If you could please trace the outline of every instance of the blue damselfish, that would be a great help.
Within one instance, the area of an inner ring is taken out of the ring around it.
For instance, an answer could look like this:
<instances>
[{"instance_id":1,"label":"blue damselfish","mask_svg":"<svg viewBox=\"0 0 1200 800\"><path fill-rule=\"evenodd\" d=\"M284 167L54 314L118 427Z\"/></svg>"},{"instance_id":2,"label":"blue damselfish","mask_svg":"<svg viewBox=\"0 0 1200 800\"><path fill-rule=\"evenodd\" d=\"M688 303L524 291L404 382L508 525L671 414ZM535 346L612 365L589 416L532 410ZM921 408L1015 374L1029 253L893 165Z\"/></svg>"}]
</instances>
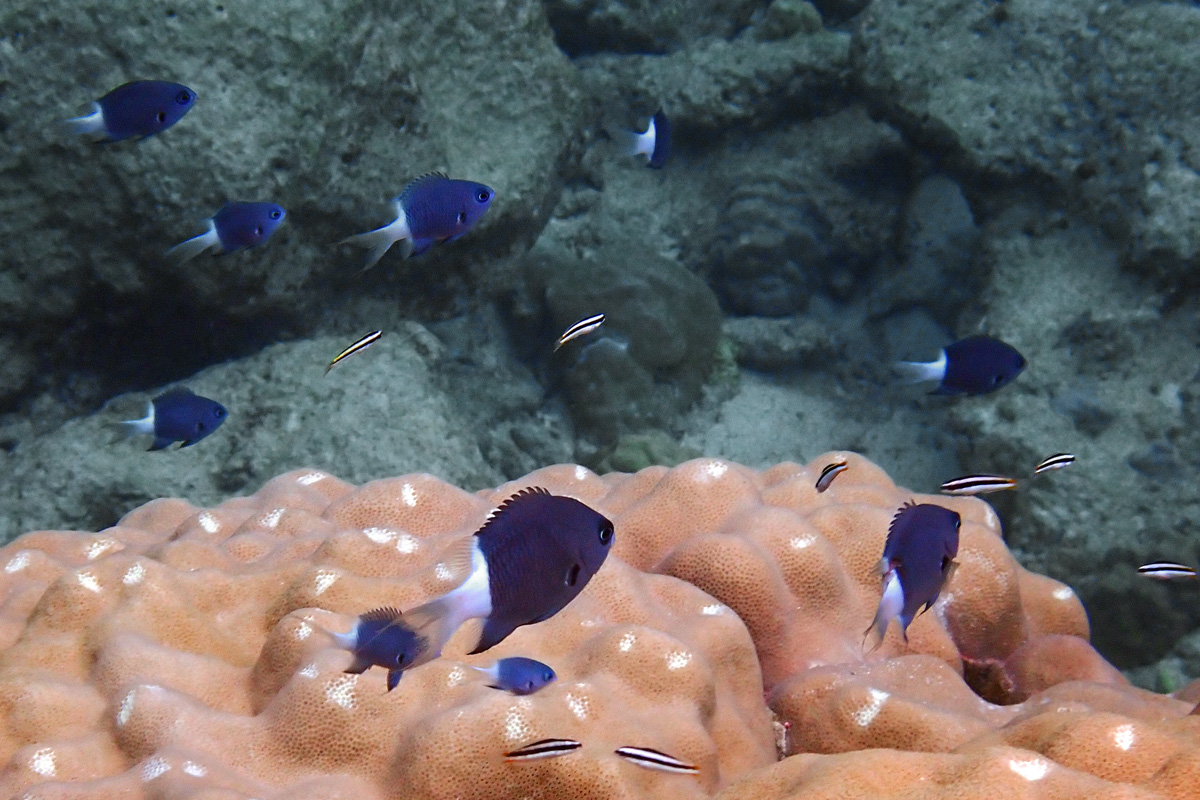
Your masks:
<instances>
[{"instance_id":1,"label":"blue damselfish","mask_svg":"<svg viewBox=\"0 0 1200 800\"><path fill-rule=\"evenodd\" d=\"M348 243L370 249L364 271L377 263L394 242L401 241L405 258L423 253L435 244L456 240L465 234L486 212L494 197L494 190L483 184L465 180L451 179L439 171L421 176L410 182L394 201L396 220L382 228L348 237L338 244Z\"/></svg>"},{"instance_id":2,"label":"blue damselfish","mask_svg":"<svg viewBox=\"0 0 1200 800\"><path fill-rule=\"evenodd\" d=\"M197 395L183 387L176 387L157 396L149 403L146 416L141 419L121 422L128 435L153 434L154 440L149 450L161 450L178 441L182 441L181 447L187 447L201 440L217 429L227 419L227 410L219 402Z\"/></svg>"},{"instance_id":3,"label":"blue damselfish","mask_svg":"<svg viewBox=\"0 0 1200 800\"><path fill-rule=\"evenodd\" d=\"M957 341L944 348L938 359L932 362L901 362L900 366L909 372L911 381L937 380L940 384L931 394L952 395L976 395L998 390L1016 378L1026 366L1025 358L1011 345L989 336L977 335Z\"/></svg>"},{"instance_id":4,"label":"blue damselfish","mask_svg":"<svg viewBox=\"0 0 1200 800\"><path fill-rule=\"evenodd\" d=\"M873 638L872 650L881 642L892 619L899 619L903 636L907 642L907 628L918 614L933 605L955 569L961 519L958 513L935 504L914 504L910 502L901 507L891 522L880 565L883 576L883 594L873 622L864 635Z\"/></svg>"},{"instance_id":5,"label":"blue damselfish","mask_svg":"<svg viewBox=\"0 0 1200 800\"><path fill-rule=\"evenodd\" d=\"M81 134L99 134L108 141L119 141L130 138L145 138L161 132L178 122L193 106L197 98L196 93L184 85L167 81L140 80L122 84L94 102L92 114L66 120L74 131Z\"/></svg>"},{"instance_id":6,"label":"blue damselfish","mask_svg":"<svg viewBox=\"0 0 1200 800\"><path fill-rule=\"evenodd\" d=\"M212 217L207 220L208 230L171 248L167 254L178 264L185 263L210 248L219 255L259 245L267 241L283 222L287 211L273 202L229 202Z\"/></svg>"},{"instance_id":7,"label":"blue damselfish","mask_svg":"<svg viewBox=\"0 0 1200 800\"><path fill-rule=\"evenodd\" d=\"M526 695L534 693L555 680L556 675L553 669L547 665L534 659L525 657L510 657L497 660L491 667L486 668L474 667L474 669L487 675L491 680L490 687L507 691L516 695Z\"/></svg>"},{"instance_id":8,"label":"blue damselfish","mask_svg":"<svg viewBox=\"0 0 1200 800\"><path fill-rule=\"evenodd\" d=\"M518 627L548 620L578 595L604 563L615 537L612 522L580 501L535 487L520 491L499 506L472 538L450 549L437 566L438 572L467 572L467 577L459 586L440 597L402 614L388 608L386 615L371 611L372 620L362 617L355 630L348 634L333 634L339 645L356 654L350 671L361 671L372 664L389 669L388 686L398 683L402 671L436 659L454 632L469 619L484 619L481 636L470 653L475 654L495 646ZM365 649L365 644L386 632L388 637L378 650ZM386 622L378 632L366 625Z\"/></svg>"}]
</instances>

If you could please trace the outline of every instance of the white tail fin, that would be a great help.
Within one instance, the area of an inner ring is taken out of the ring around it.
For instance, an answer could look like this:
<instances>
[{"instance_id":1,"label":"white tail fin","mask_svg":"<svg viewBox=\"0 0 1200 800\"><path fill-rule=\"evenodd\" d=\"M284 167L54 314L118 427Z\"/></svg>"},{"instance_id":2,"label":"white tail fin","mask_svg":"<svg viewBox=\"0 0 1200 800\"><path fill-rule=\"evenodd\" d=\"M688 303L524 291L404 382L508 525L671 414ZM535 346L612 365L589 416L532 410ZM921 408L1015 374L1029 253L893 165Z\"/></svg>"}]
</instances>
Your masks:
<instances>
[{"instance_id":1,"label":"white tail fin","mask_svg":"<svg viewBox=\"0 0 1200 800\"><path fill-rule=\"evenodd\" d=\"M181 265L189 261L210 248L220 249L221 245L214 223L210 221L208 231L200 235L187 240L173 247L167 251L167 255L177 265Z\"/></svg>"},{"instance_id":2,"label":"white tail fin","mask_svg":"<svg viewBox=\"0 0 1200 800\"><path fill-rule=\"evenodd\" d=\"M116 424L121 427L122 433L122 438L128 438L137 435L154 433L154 407L152 402L148 402L146 416L137 420L129 420L121 421Z\"/></svg>"},{"instance_id":3,"label":"white tail fin","mask_svg":"<svg viewBox=\"0 0 1200 800\"><path fill-rule=\"evenodd\" d=\"M622 139L623 148L626 154L631 156L642 155L650 156L654 153L655 141L655 127L652 119L646 132L642 133L631 131L623 132Z\"/></svg>"},{"instance_id":4,"label":"white tail fin","mask_svg":"<svg viewBox=\"0 0 1200 800\"><path fill-rule=\"evenodd\" d=\"M362 271L364 272L376 264L396 241L403 241L407 248L401 257L407 258L412 249L411 234L402 205L397 201L394 206L398 217L391 223L378 229L348 237L342 240L338 244L350 244L370 250Z\"/></svg>"},{"instance_id":5,"label":"white tail fin","mask_svg":"<svg viewBox=\"0 0 1200 800\"><path fill-rule=\"evenodd\" d=\"M62 121L74 134L89 134L104 133L105 129L102 111L98 104L93 103L93 113L76 118L72 118Z\"/></svg>"},{"instance_id":6,"label":"white tail fin","mask_svg":"<svg viewBox=\"0 0 1200 800\"><path fill-rule=\"evenodd\" d=\"M942 381L945 376L947 364L947 357L944 349L940 354L938 359L932 362L898 362L896 366L904 383L917 383L927 381Z\"/></svg>"},{"instance_id":7,"label":"white tail fin","mask_svg":"<svg viewBox=\"0 0 1200 800\"><path fill-rule=\"evenodd\" d=\"M903 609L904 603L903 593L897 573L890 570L885 577L883 593L877 611L869 628L864 632L864 652L869 653L876 649L882 642L886 634L890 621L898 616ZM872 642L869 648L865 646L868 639Z\"/></svg>"}]
</instances>

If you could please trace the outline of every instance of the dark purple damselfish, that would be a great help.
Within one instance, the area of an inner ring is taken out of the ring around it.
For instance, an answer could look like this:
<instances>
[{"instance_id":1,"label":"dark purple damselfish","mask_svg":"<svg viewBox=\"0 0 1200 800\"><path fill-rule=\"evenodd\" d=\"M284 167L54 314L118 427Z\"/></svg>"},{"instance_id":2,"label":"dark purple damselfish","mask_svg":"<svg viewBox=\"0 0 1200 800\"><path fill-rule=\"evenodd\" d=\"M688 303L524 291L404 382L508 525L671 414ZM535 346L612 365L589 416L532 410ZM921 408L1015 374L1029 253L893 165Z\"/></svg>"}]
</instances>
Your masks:
<instances>
[{"instance_id":1,"label":"dark purple damselfish","mask_svg":"<svg viewBox=\"0 0 1200 800\"><path fill-rule=\"evenodd\" d=\"M196 93L182 84L165 81L139 80L122 84L94 102L93 114L66 121L79 133L102 134L108 141L119 141L133 137L144 138L162 132L176 123L194 106Z\"/></svg>"},{"instance_id":2,"label":"dark purple damselfish","mask_svg":"<svg viewBox=\"0 0 1200 800\"><path fill-rule=\"evenodd\" d=\"M973 395L986 393L1002 388L1018 376L1027 364L1024 358L1012 345L988 336L978 335L965 338L944 348L945 360L945 373L938 388L932 393L945 395L962 394Z\"/></svg>"}]
</instances>

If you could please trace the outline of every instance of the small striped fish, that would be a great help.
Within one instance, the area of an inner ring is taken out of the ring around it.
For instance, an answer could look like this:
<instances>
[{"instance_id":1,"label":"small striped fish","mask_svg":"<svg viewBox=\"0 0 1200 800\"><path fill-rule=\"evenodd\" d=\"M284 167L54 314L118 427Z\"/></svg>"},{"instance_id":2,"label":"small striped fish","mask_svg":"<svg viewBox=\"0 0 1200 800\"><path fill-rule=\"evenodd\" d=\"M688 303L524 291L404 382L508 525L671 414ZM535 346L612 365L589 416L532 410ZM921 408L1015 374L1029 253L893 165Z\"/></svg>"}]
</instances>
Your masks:
<instances>
[{"instance_id":1,"label":"small striped fish","mask_svg":"<svg viewBox=\"0 0 1200 800\"><path fill-rule=\"evenodd\" d=\"M536 741L504 754L506 761L519 761L558 757L565 755L578 749L582 746L581 742L573 740L550 738Z\"/></svg>"},{"instance_id":2,"label":"small striped fish","mask_svg":"<svg viewBox=\"0 0 1200 800\"><path fill-rule=\"evenodd\" d=\"M1069 453L1059 453L1048 457L1040 462L1034 469L1033 474L1037 475L1045 472L1064 468L1072 464L1076 461L1076 456Z\"/></svg>"},{"instance_id":3,"label":"small striped fish","mask_svg":"<svg viewBox=\"0 0 1200 800\"><path fill-rule=\"evenodd\" d=\"M606 319L606 314L600 313L583 319L570 326L557 340L554 349L555 352L571 340L587 334L595 330L601 326Z\"/></svg>"},{"instance_id":4,"label":"small striped fish","mask_svg":"<svg viewBox=\"0 0 1200 800\"><path fill-rule=\"evenodd\" d=\"M649 748L626 746L614 750L616 754L635 764L646 768L686 774L694 774L700 771L698 767L688 764L660 751Z\"/></svg>"},{"instance_id":5,"label":"small striped fish","mask_svg":"<svg viewBox=\"0 0 1200 800\"><path fill-rule=\"evenodd\" d=\"M325 372L326 376L333 367L346 358L366 349L377 341L382 337L382 330L377 330L369 333L364 336L339 353L330 363L327 367Z\"/></svg>"},{"instance_id":6,"label":"small striped fish","mask_svg":"<svg viewBox=\"0 0 1200 800\"><path fill-rule=\"evenodd\" d=\"M940 488L943 493L958 496L984 494L1017 488L1017 481L1011 478L995 475L968 475L945 482Z\"/></svg>"},{"instance_id":7,"label":"small striped fish","mask_svg":"<svg viewBox=\"0 0 1200 800\"><path fill-rule=\"evenodd\" d=\"M1159 580L1193 579L1197 577L1197 570L1186 565L1172 562L1152 562L1137 568L1140 574Z\"/></svg>"},{"instance_id":8,"label":"small striped fish","mask_svg":"<svg viewBox=\"0 0 1200 800\"><path fill-rule=\"evenodd\" d=\"M822 471L815 484L815 488L818 493L822 493L827 490L835 478L840 474L848 469L847 461L839 461L827 465Z\"/></svg>"}]
</instances>

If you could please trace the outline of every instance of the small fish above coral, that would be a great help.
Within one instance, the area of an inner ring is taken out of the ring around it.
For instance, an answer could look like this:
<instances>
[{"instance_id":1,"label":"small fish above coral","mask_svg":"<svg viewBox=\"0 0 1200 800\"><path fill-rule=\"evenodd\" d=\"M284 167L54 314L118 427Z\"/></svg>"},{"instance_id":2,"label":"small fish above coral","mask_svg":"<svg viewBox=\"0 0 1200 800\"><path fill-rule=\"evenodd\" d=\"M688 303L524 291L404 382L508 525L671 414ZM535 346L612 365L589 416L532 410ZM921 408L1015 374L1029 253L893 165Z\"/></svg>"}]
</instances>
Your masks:
<instances>
[{"instance_id":1,"label":"small fish above coral","mask_svg":"<svg viewBox=\"0 0 1200 800\"><path fill-rule=\"evenodd\" d=\"M161 132L177 123L193 106L197 98L196 93L182 84L153 80L137 80L120 85L94 102L92 114L65 120L66 124L77 134L99 134L103 140L114 142L132 138L143 139Z\"/></svg>"},{"instance_id":2,"label":"small fish above coral","mask_svg":"<svg viewBox=\"0 0 1200 800\"><path fill-rule=\"evenodd\" d=\"M403 258L421 254L436 244L455 241L464 235L486 213L496 194L491 187L468 180L451 179L441 172L433 172L421 176L410 182L393 202L397 217L387 226L345 238L339 244L351 244L370 250L363 271L375 265L395 242L402 242Z\"/></svg>"},{"instance_id":3,"label":"small fish above coral","mask_svg":"<svg viewBox=\"0 0 1200 800\"><path fill-rule=\"evenodd\" d=\"M555 681L557 676L551 667L535 659L524 657L510 657L497 660L491 667L473 667L471 668L486 675L491 680L490 687L503 690L516 695L528 695L534 693Z\"/></svg>"},{"instance_id":4,"label":"small fish above coral","mask_svg":"<svg viewBox=\"0 0 1200 800\"><path fill-rule=\"evenodd\" d=\"M227 409L218 402L195 394L187 388L177 387L157 396L148 405L146 416L140 419L120 422L127 436L149 434L155 437L149 450L154 451L163 449L178 441L182 442L181 448L194 444L214 432L227 418Z\"/></svg>"},{"instance_id":5,"label":"small fish above coral","mask_svg":"<svg viewBox=\"0 0 1200 800\"><path fill-rule=\"evenodd\" d=\"M819 476L815 484L815 488L818 493L822 493L826 491L832 483L836 477L844 472L848 469L848 465L846 461L838 461L825 466Z\"/></svg>"},{"instance_id":6,"label":"small fish above coral","mask_svg":"<svg viewBox=\"0 0 1200 800\"><path fill-rule=\"evenodd\" d=\"M898 619L906 643L908 627L916 616L933 605L955 570L961 520L958 513L934 504L916 504L909 502L902 506L891 522L880 566L883 577L883 593L873 621L864 635L872 640L871 651L881 643L891 620Z\"/></svg>"},{"instance_id":7,"label":"small fish above coral","mask_svg":"<svg viewBox=\"0 0 1200 800\"><path fill-rule=\"evenodd\" d=\"M354 628L348 633L330 633L339 646L353 653L354 659L345 672L359 674L374 666L387 668L387 691L394 689L401 678L404 670L409 668L426 647L426 642L403 623L401 612L392 607L383 607L361 614Z\"/></svg>"},{"instance_id":8,"label":"small fish above coral","mask_svg":"<svg viewBox=\"0 0 1200 800\"><path fill-rule=\"evenodd\" d=\"M687 763L656 749L642 747L625 746L615 749L615 754L632 763L645 768L669 772L685 774L694 774L699 772L699 768Z\"/></svg>"},{"instance_id":9,"label":"small fish above coral","mask_svg":"<svg viewBox=\"0 0 1200 800\"><path fill-rule=\"evenodd\" d=\"M347 671L360 672L373 665L387 667L389 690L399 682L402 672L436 659L454 632L469 619L484 619L483 628L471 655L493 648L519 626L545 621L566 607L583 589L605 561L614 539L614 527L608 519L576 499L552 494L534 486L516 493L497 507L474 536L451 547L439 563L439 570L455 573L468 572L464 581L446 594L402 614L395 608L377 609L361 617L353 633L332 634L340 646L355 653L355 660Z\"/></svg>"},{"instance_id":10,"label":"small fish above coral","mask_svg":"<svg viewBox=\"0 0 1200 800\"><path fill-rule=\"evenodd\" d=\"M525 761L564 756L581 748L583 744L576 740L551 738L536 741L504 754L505 761Z\"/></svg>"},{"instance_id":11,"label":"small fish above coral","mask_svg":"<svg viewBox=\"0 0 1200 800\"><path fill-rule=\"evenodd\" d=\"M208 230L171 248L167 254L177 265L188 262L206 250L213 250L219 255L260 245L267 241L283 222L286 216L286 210L273 202L230 202L225 205L212 217L207 220Z\"/></svg>"},{"instance_id":12,"label":"small fish above coral","mask_svg":"<svg viewBox=\"0 0 1200 800\"><path fill-rule=\"evenodd\" d=\"M947 481L941 485L940 491L945 494L957 496L969 496L992 493L1016 488L1019 482L1015 479L999 475L981 474L975 474L960 477Z\"/></svg>"},{"instance_id":13,"label":"small fish above coral","mask_svg":"<svg viewBox=\"0 0 1200 800\"><path fill-rule=\"evenodd\" d=\"M1019 375L1027 365L1024 357L1011 345L989 336L977 335L954 342L943 349L938 359L931 362L900 362L898 367L907 374L908 382L938 381L939 385L930 394L949 395L977 395L992 392L1004 387Z\"/></svg>"},{"instance_id":14,"label":"small fish above coral","mask_svg":"<svg viewBox=\"0 0 1200 800\"><path fill-rule=\"evenodd\" d=\"M671 140L672 130L670 120L661 108L653 115L645 132L627 132L625 136L627 141L626 148L629 155L644 155L648 158L646 166L660 170L671 156Z\"/></svg>"}]
</instances>

